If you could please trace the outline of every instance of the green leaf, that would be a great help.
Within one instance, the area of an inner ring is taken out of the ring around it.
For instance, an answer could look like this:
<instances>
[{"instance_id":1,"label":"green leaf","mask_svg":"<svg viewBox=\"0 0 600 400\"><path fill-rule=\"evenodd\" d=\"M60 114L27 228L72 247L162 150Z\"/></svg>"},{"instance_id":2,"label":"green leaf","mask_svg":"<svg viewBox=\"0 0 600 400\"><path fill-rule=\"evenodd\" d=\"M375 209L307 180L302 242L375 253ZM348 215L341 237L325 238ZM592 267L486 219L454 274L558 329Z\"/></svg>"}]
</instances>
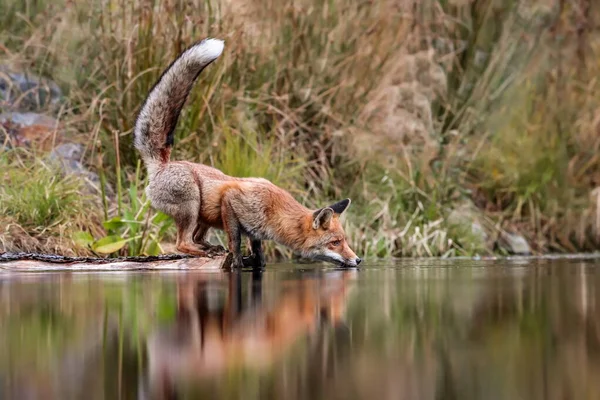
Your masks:
<instances>
[{"instance_id":1,"label":"green leaf","mask_svg":"<svg viewBox=\"0 0 600 400\"><path fill-rule=\"evenodd\" d=\"M88 232L82 231L78 231L80 232L75 232L72 236L72 240L78 245L83 247L87 247L92 243L94 242L94 237Z\"/></svg>"},{"instance_id":2,"label":"green leaf","mask_svg":"<svg viewBox=\"0 0 600 400\"><path fill-rule=\"evenodd\" d=\"M111 236L107 236L97 241L93 246L94 251L105 254L109 254L117 251L124 247L129 241L130 241L134 238L124 239L117 235L113 235Z\"/></svg>"},{"instance_id":3,"label":"green leaf","mask_svg":"<svg viewBox=\"0 0 600 400\"><path fill-rule=\"evenodd\" d=\"M132 208L137 209L138 199L137 188L135 185L131 185L129 191L130 199L132 206Z\"/></svg>"},{"instance_id":4,"label":"green leaf","mask_svg":"<svg viewBox=\"0 0 600 400\"><path fill-rule=\"evenodd\" d=\"M129 210L126 210L123 212L124 220L126 220L129 222L133 221L137 221L135 217L135 213L134 213Z\"/></svg>"},{"instance_id":5,"label":"green leaf","mask_svg":"<svg viewBox=\"0 0 600 400\"><path fill-rule=\"evenodd\" d=\"M173 225L173 221L171 220L169 220L165 222L160 226L158 234L158 237L160 237L164 236L168 229Z\"/></svg>"},{"instance_id":6,"label":"green leaf","mask_svg":"<svg viewBox=\"0 0 600 400\"><path fill-rule=\"evenodd\" d=\"M157 212L152 221L156 224L160 224L160 223L169 219L170 217L167 215L161 212Z\"/></svg>"},{"instance_id":7,"label":"green leaf","mask_svg":"<svg viewBox=\"0 0 600 400\"><path fill-rule=\"evenodd\" d=\"M147 247L146 248L145 253L150 256L155 256L160 254L160 248L158 244L155 240L151 240Z\"/></svg>"},{"instance_id":8,"label":"green leaf","mask_svg":"<svg viewBox=\"0 0 600 400\"><path fill-rule=\"evenodd\" d=\"M103 223L104 228L108 230L115 230L125 226L125 224L121 219L120 217L116 217L104 222Z\"/></svg>"}]
</instances>

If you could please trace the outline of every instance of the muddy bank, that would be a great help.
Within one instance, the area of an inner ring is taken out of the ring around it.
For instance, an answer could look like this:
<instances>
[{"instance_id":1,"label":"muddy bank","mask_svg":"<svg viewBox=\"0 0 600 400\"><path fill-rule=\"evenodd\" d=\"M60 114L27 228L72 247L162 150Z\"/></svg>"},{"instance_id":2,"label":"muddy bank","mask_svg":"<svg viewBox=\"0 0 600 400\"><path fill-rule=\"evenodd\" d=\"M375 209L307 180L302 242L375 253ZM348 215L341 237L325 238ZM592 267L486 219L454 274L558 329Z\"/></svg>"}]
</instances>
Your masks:
<instances>
[{"instance_id":1,"label":"muddy bank","mask_svg":"<svg viewBox=\"0 0 600 400\"><path fill-rule=\"evenodd\" d=\"M28 253L1 253L0 258L0 272L106 272L129 271L173 271L194 270L217 271L230 268L231 260L227 255L203 258L194 257L178 254L171 254L155 256L103 258L97 257L69 257L50 254ZM430 266L432 261L446 265L455 261L492 262L500 266L504 265L501 261L507 261L513 263L528 263L535 262L535 266L546 261L567 260L578 260L583 261L600 259L600 252L592 253L550 254L535 256L497 256L475 257L450 257L446 258L434 257L396 259L392 258L370 260L375 266L382 260L386 260L398 266L413 267L417 266L424 267Z\"/></svg>"}]
</instances>

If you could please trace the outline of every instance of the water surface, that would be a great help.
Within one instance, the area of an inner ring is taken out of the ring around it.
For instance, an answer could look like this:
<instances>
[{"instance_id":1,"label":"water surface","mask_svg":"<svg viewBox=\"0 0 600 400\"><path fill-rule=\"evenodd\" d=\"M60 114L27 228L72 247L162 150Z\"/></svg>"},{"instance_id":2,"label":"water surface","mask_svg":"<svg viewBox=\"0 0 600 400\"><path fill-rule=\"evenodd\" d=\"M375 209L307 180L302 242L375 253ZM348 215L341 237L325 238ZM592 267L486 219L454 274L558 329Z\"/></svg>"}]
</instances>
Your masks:
<instances>
[{"instance_id":1,"label":"water surface","mask_svg":"<svg viewBox=\"0 0 600 400\"><path fill-rule=\"evenodd\" d=\"M0 274L0 399L172 399L176 398L295 399L599 399L600 391L600 262L592 260L450 261L430 260L372 264L358 270L342 270L316 265L269 265L264 272L229 272Z\"/></svg>"}]
</instances>

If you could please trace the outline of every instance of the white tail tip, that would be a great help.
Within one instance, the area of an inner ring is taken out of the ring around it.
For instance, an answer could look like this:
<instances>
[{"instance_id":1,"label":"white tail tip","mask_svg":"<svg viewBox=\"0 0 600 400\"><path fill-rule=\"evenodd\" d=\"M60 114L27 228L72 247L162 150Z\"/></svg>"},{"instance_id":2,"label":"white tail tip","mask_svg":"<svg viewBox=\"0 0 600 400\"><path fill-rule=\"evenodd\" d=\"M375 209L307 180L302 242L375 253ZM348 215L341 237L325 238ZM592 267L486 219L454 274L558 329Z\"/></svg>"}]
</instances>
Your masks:
<instances>
[{"instance_id":1,"label":"white tail tip","mask_svg":"<svg viewBox=\"0 0 600 400\"><path fill-rule=\"evenodd\" d=\"M224 40L210 38L204 40L194 47L202 53L202 56L213 60L217 58L222 54L224 47Z\"/></svg>"}]
</instances>

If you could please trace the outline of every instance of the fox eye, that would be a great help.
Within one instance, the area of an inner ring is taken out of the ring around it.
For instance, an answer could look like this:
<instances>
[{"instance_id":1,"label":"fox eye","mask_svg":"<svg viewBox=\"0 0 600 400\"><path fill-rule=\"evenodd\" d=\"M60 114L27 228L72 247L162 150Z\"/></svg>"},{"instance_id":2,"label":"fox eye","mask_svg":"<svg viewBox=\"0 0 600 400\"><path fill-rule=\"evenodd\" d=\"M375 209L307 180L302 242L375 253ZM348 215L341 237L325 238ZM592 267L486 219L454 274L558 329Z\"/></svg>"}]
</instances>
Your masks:
<instances>
[{"instance_id":1,"label":"fox eye","mask_svg":"<svg viewBox=\"0 0 600 400\"><path fill-rule=\"evenodd\" d=\"M341 244L341 240L335 240L331 242L332 245L337 247L338 246Z\"/></svg>"}]
</instances>

